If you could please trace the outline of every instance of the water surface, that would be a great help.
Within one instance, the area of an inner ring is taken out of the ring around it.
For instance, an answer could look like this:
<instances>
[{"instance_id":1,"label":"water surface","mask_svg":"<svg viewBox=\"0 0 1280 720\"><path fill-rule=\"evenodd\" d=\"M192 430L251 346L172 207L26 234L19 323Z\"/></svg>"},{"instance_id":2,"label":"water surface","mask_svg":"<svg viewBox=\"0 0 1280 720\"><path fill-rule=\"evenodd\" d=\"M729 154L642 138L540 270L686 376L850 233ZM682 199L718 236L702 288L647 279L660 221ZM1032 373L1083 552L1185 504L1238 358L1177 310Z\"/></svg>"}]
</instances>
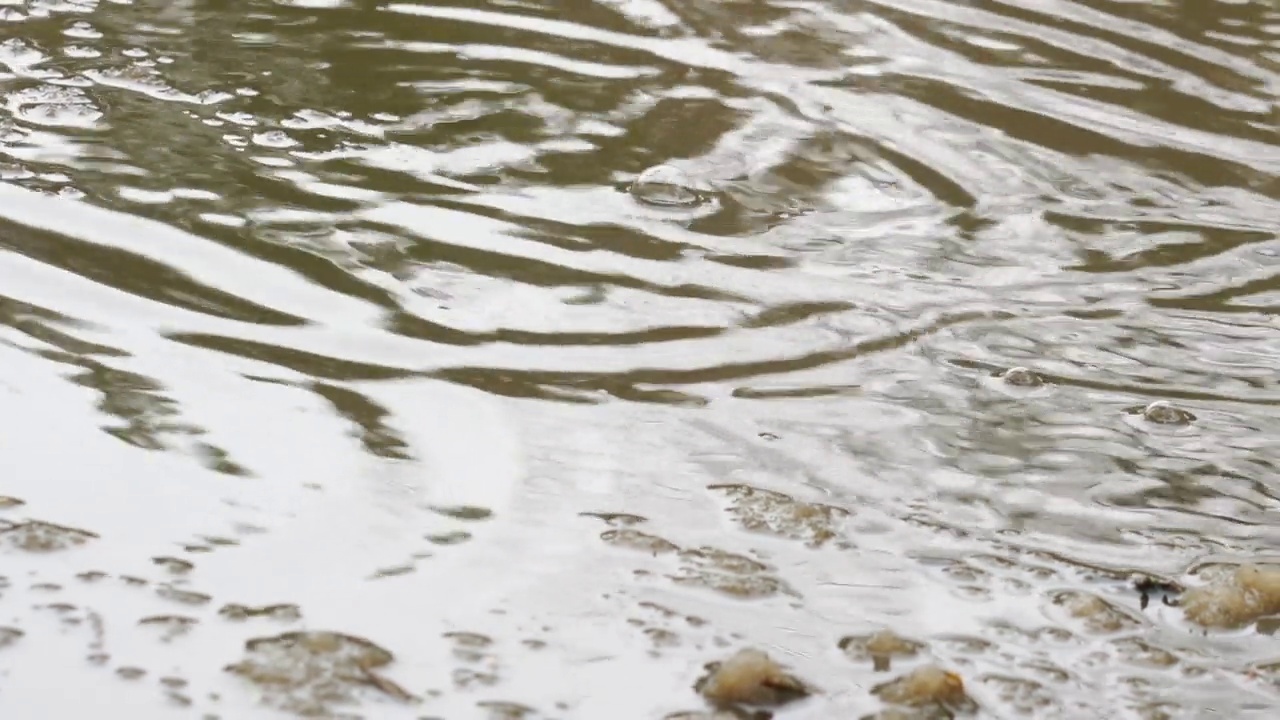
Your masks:
<instances>
[{"instance_id":1,"label":"water surface","mask_svg":"<svg viewBox=\"0 0 1280 720\"><path fill-rule=\"evenodd\" d=\"M707 707L692 688L705 663L760 646L822 692L776 712L780 720L869 716L886 708L870 689L922 663L956 671L984 718L1271 718L1280 708L1280 663L1271 622L1204 631L1174 606L1142 603L1133 574L1196 586L1210 566L1277 559L1280 443L1280 7L1270 0L1127 2L1102 0L499 0L426 4L356 0L1 0L0 17L0 716L138 718L657 718ZM884 670L851 650L863 636L887 629L921 643L921 652ZM1191 415L1184 424L1153 423L1140 409L1160 399Z\"/></svg>"}]
</instances>

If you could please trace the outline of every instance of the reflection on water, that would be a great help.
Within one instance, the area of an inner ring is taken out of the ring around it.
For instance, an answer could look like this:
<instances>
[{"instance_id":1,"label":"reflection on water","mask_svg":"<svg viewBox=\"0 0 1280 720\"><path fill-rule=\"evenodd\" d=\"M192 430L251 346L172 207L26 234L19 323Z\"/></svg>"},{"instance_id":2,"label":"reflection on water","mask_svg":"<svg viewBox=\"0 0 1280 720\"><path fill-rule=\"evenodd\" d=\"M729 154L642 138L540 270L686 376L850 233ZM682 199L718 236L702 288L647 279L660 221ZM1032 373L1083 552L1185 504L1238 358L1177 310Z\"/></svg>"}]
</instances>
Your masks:
<instances>
[{"instance_id":1,"label":"reflection on water","mask_svg":"<svg viewBox=\"0 0 1280 720\"><path fill-rule=\"evenodd\" d=\"M113 717L724 718L796 681L812 694L773 710L777 717L1271 718L1280 706L1277 461L1280 457L1280 6L1272 0L835 0L493 0L435 4L354 0L8 0L0 3L0 649L0 716L76 717L93 708ZM710 662L765 670L717 681L742 693L702 695L693 688Z\"/></svg>"}]
</instances>

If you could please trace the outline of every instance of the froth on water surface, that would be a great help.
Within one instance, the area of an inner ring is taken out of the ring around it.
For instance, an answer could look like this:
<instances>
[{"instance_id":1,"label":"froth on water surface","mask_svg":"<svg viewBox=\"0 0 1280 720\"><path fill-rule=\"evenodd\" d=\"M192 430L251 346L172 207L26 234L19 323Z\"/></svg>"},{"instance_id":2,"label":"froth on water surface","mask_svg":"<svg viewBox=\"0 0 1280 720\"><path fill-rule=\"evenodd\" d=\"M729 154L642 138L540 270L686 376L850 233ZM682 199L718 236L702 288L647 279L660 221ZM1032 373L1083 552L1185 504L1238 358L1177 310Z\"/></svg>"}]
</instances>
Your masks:
<instances>
[{"instance_id":1,"label":"froth on water surface","mask_svg":"<svg viewBox=\"0 0 1280 720\"><path fill-rule=\"evenodd\" d=\"M1279 9L1274 1L1184 2L879 0L875 2L266 2L21 0L0 4L0 717L261 718L646 718L1273 717L1280 709L1276 660L1280 337L1277 303Z\"/></svg>"}]
</instances>

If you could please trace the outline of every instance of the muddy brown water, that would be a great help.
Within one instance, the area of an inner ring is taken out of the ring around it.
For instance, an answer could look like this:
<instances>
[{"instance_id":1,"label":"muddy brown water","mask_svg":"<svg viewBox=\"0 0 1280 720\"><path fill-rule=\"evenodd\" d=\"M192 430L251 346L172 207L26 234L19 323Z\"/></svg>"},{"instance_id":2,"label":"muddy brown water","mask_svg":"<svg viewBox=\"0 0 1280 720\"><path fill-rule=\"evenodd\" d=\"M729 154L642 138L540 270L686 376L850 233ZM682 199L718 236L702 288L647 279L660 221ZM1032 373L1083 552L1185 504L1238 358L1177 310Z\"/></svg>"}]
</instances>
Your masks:
<instances>
[{"instance_id":1,"label":"muddy brown water","mask_svg":"<svg viewBox=\"0 0 1280 720\"><path fill-rule=\"evenodd\" d=\"M1280 709L1279 599L1252 588L1236 608L1180 605L1177 589L1260 572L1280 556L1280 6L1270 0L1127 2L1100 0L505 0L434 3L327 0L2 0L0 21L0 718L65 718L622 718L713 717L694 687L706 665L748 647L763 650L816 692L773 711L779 720L864 717L1273 718ZM963 706L914 706L890 681L934 665L923 675L969 695Z\"/></svg>"}]
</instances>

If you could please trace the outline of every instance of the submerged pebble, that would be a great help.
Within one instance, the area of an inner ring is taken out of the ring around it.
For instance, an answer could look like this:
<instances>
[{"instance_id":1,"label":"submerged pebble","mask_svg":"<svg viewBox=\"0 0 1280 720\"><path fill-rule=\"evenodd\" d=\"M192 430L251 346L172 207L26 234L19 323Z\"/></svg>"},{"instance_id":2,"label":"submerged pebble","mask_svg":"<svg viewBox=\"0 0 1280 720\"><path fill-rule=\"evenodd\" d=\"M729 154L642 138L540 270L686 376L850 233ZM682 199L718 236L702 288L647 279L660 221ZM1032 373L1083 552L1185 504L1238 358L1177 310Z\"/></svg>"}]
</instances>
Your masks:
<instances>
[{"instance_id":1,"label":"submerged pebble","mask_svg":"<svg viewBox=\"0 0 1280 720\"><path fill-rule=\"evenodd\" d=\"M1270 615L1280 614L1280 568L1244 565L1206 585L1189 589L1184 592L1180 603L1187 619L1201 626L1212 628L1238 628Z\"/></svg>"},{"instance_id":2,"label":"submerged pebble","mask_svg":"<svg viewBox=\"0 0 1280 720\"><path fill-rule=\"evenodd\" d=\"M693 183L685 173L676 167L664 164L649 168L640 174L630 186L630 193L638 202L663 207L692 207L701 204L704 198L694 187Z\"/></svg>"},{"instance_id":3,"label":"submerged pebble","mask_svg":"<svg viewBox=\"0 0 1280 720\"><path fill-rule=\"evenodd\" d=\"M712 663L707 666L708 674L697 682L695 688L703 697L717 705L748 705L771 706L781 705L810 695L812 691L802 681L791 675L763 651L752 648L744 648L722 662Z\"/></svg>"}]
</instances>

